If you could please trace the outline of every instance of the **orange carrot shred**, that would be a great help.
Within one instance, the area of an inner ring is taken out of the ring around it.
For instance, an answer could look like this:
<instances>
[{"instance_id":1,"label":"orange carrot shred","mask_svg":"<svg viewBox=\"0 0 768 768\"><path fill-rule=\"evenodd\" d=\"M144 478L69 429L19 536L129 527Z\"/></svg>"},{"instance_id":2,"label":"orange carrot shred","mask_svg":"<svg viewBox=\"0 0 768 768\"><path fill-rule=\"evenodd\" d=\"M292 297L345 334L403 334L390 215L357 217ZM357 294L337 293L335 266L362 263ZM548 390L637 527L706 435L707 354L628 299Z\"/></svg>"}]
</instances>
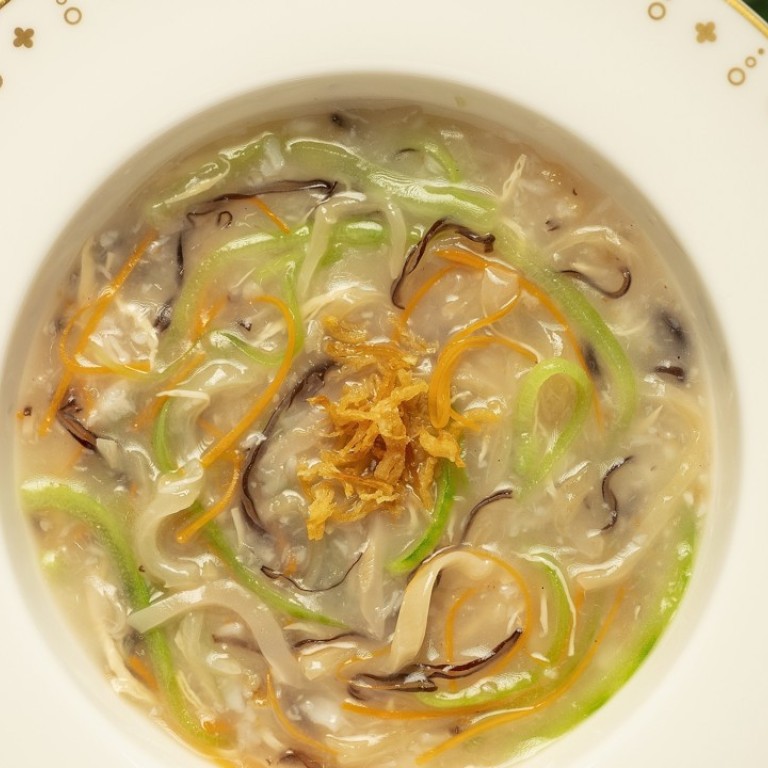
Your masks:
<instances>
[{"instance_id":1,"label":"orange carrot shred","mask_svg":"<svg viewBox=\"0 0 768 768\"><path fill-rule=\"evenodd\" d=\"M285 223L260 197L256 196L248 200L257 207L285 234L290 234L290 228Z\"/></svg>"},{"instance_id":2,"label":"orange carrot shred","mask_svg":"<svg viewBox=\"0 0 768 768\"><path fill-rule=\"evenodd\" d=\"M458 615L465 603L474 597L481 590L477 587L469 587L464 589L461 595L454 601L446 615L443 644L445 657L448 659L449 663L455 663L455 632L457 619ZM450 680L448 685L454 690L458 681L454 680Z\"/></svg>"},{"instance_id":3,"label":"orange carrot shred","mask_svg":"<svg viewBox=\"0 0 768 768\"><path fill-rule=\"evenodd\" d=\"M593 376L587 364L577 338L566 317L549 295L510 266L501 262L492 261L476 254L455 249L442 249L437 251L437 255L450 262L477 269L501 269L518 275L521 289L539 301L562 327L580 365L590 379L593 380ZM598 424L602 425L604 420L598 396L598 388L593 386L593 404Z\"/></svg>"},{"instance_id":4,"label":"orange carrot shred","mask_svg":"<svg viewBox=\"0 0 768 768\"><path fill-rule=\"evenodd\" d=\"M275 690L271 675L267 674L267 692L272 711L284 731L294 739L308 748L311 752L334 756L338 754L337 750L322 742L310 736L291 721L283 710L281 706Z\"/></svg>"},{"instance_id":5,"label":"orange carrot shred","mask_svg":"<svg viewBox=\"0 0 768 768\"><path fill-rule=\"evenodd\" d=\"M431 422L435 428L442 428L447 424L453 413L454 419L457 415L451 406L450 391L453 374L462 356L469 350L488 346L492 344L501 344L522 355L534 363L539 360L535 352L525 345L500 335L480 335L470 336L460 332L450 339L443 348L438 358L429 388L429 410Z\"/></svg>"},{"instance_id":6,"label":"orange carrot shred","mask_svg":"<svg viewBox=\"0 0 768 768\"><path fill-rule=\"evenodd\" d=\"M287 327L287 338L285 354L278 370L271 382L254 401L245 413L232 429L211 445L202 455L201 462L204 467L209 467L225 453L230 450L268 405L279 391L290 370L296 349L297 337L296 323L290 309L285 302L278 298L270 295L256 296L253 300L273 305L281 312Z\"/></svg>"},{"instance_id":7,"label":"orange carrot shred","mask_svg":"<svg viewBox=\"0 0 768 768\"><path fill-rule=\"evenodd\" d=\"M197 314L191 336L192 341L195 342L200 339L212 321L221 311L227 303L227 297L223 296L217 301L211 305L201 308Z\"/></svg>"},{"instance_id":8,"label":"orange carrot shred","mask_svg":"<svg viewBox=\"0 0 768 768\"><path fill-rule=\"evenodd\" d=\"M499 726L527 716L543 709L561 696L574 685L584 671L589 665L612 625L615 616L622 602L624 590L620 589L597 635L591 643L587 651L568 677L557 687L546 696L529 706L512 710L484 719L418 756L416 762L420 764L426 763L464 742Z\"/></svg>"},{"instance_id":9,"label":"orange carrot shred","mask_svg":"<svg viewBox=\"0 0 768 768\"><path fill-rule=\"evenodd\" d=\"M399 326L398 330L401 330L406 324L418 305L432 288L438 282L448 273L451 271L451 267L444 267L424 281L419 287L406 305L399 318Z\"/></svg>"},{"instance_id":10,"label":"orange carrot shred","mask_svg":"<svg viewBox=\"0 0 768 768\"><path fill-rule=\"evenodd\" d=\"M151 244L156 238L158 233L154 230L150 230L139 243L113 279L101 292L93 304L94 311L84 327L79 341L75 348L76 353L82 352L93 332L102 318L115 295L126 281L145 254Z\"/></svg>"},{"instance_id":11,"label":"orange carrot shred","mask_svg":"<svg viewBox=\"0 0 768 768\"><path fill-rule=\"evenodd\" d=\"M73 351L75 357L85 349L92 334L105 313L114 296L122 286L140 261L157 235L156 230L150 230L138 244L112 281L104 287L93 304L87 304L76 312L63 333L64 339L64 348L75 323L83 312L92 306L92 313L82 330ZM73 371L66 363L66 358L62 358L65 369L54 392L52 399L38 429L39 435L44 435L50 430L61 403L69 388L74 377Z\"/></svg>"},{"instance_id":12,"label":"orange carrot shred","mask_svg":"<svg viewBox=\"0 0 768 768\"><path fill-rule=\"evenodd\" d=\"M157 681L149 666L144 660L134 653L129 656L126 660L126 666L133 675L149 689L155 691L158 687Z\"/></svg>"},{"instance_id":13,"label":"orange carrot shred","mask_svg":"<svg viewBox=\"0 0 768 768\"><path fill-rule=\"evenodd\" d=\"M162 382L164 390L170 389L183 380L197 368L205 354L198 350L197 354L191 356L183 365L179 364L179 366L172 376ZM157 417L159 412L167 398L162 396L153 396L147 403L137 414L133 423L134 428L139 429Z\"/></svg>"},{"instance_id":14,"label":"orange carrot shred","mask_svg":"<svg viewBox=\"0 0 768 768\"><path fill-rule=\"evenodd\" d=\"M227 506L231 501L237 489L239 479L241 474L238 459L233 459L233 469L230 481L224 493L220 499L207 510L189 523L176 534L176 539L179 544L186 544L193 536L225 510Z\"/></svg>"}]
</instances>

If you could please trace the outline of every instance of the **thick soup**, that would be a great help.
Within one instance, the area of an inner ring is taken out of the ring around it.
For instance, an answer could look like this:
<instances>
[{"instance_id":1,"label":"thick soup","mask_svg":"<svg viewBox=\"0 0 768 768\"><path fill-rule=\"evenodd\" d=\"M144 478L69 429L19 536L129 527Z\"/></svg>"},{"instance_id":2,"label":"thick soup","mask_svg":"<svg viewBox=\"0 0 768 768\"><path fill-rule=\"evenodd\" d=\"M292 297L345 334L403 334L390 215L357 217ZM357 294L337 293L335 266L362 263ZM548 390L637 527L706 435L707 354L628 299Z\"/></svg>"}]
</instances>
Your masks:
<instances>
[{"instance_id":1,"label":"thick soup","mask_svg":"<svg viewBox=\"0 0 768 768\"><path fill-rule=\"evenodd\" d=\"M36 333L19 402L17 461L22 502L39 542L42 566L115 688L200 752L224 766L491 766L531 753L600 707L640 664L675 611L690 573L710 472L707 391L692 320L663 262L633 221L594 185L522 143L411 107L392 109L341 109L260 127L172 163L82 246L54 308Z\"/></svg>"}]
</instances>

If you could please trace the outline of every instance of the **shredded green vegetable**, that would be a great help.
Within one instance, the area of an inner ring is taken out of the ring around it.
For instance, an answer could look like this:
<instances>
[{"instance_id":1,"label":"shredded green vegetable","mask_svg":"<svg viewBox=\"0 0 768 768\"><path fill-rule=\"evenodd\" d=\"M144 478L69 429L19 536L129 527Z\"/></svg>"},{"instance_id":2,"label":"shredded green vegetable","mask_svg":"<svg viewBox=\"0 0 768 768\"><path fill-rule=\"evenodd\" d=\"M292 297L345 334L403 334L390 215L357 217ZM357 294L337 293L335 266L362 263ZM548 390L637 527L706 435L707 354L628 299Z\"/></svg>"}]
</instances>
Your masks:
<instances>
[{"instance_id":1,"label":"shredded green vegetable","mask_svg":"<svg viewBox=\"0 0 768 768\"><path fill-rule=\"evenodd\" d=\"M222 347L226 344L230 344L249 359L258 364L267 367L273 367L277 366L281 363L285 353L281 351L267 352L249 343L239 335L232 332L222 331L213 331L209 337L212 344L218 348Z\"/></svg>"},{"instance_id":2,"label":"shredded green vegetable","mask_svg":"<svg viewBox=\"0 0 768 768\"><path fill-rule=\"evenodd\" d=\"M225 295L228 285L226 277L234 267L249 269L256 280L279 266L280 258L296 253L308 239L311 228L303 226L288 234L269 234L260 230L246 236L235 238L217 249L207 254L204 260L187 276L174 306L171 323L162 338L158 357L167 364L171 364L190 347L194 340L190 338L193 330L199 321L201 310L210 306L218 294Z\"/></svg>"},{"instance_id":3,"label":"shredded green vegetable","mask_svg":"<svg viewBox=\"0 0 768 768\"><path fill-rule=\"evenodd\" d=\"M559 306L566 317L584 337L584 342L590 345L613 385L611 394L613 415L610 426L610 434L616 436L627 429L634 415L637 401L637 389L636 376L628 356L601 316L579 289L565 277L536 263L535 259L518 237L510 228L502 223L496 231L496 244L501 254L516 268L550 295Z\"/></svg>"},{"instance_id":4,"label":"shredded green vegetable","mask_svg":"<svg viewBox=\"0 0 768 768\"><path fill-rule=\"evenodd\" d=\"M151 590L141 573L119 515L99 502L84 487L50 478L39 478L24 483L21 488L22 503L28 512L54 509L65 513L85 523L97 538L117 569L130 609L136 611L150 605ZM190 705L179 686L172 654L164 629L158 628L145 633L144 639L152 670L159 688L175 719L188 735L198 743L214 746L223 746L227 741L204 729L190 709Z\"/></svg>"},{"instance_id":5,"label":"shredded green vegetable","mask_svg":"<svg viewBox=\"0 0 768 768\"><path fill-rule=\"evenodd\" d=\"M377 248L387 243L390 236L389 228L375 220L363 218L353 218L335 223L332 231L328 247L318 266L327 267L340 261L353 249L368 248Z\"/></svg>"},{"instance_id":6,"label":"shredded green vegetable","mask_svg":"<svg viewBox=\"0 0 768 768\"><path fill-rule=\"evenodd\" d=\"M628 426L634 414L636 402L636 385L634 373L626 354L604 321L585 296L566 278L540 265L512 229L498 219L495 198L486 191L451 183L429 182L414 183L414 180L374 164L336 144L309 140L296 140L288 143L285 151L297 160L321 174L347 177L365 189L373 189L393 197L404 209L435 218L447 217L469 227L492 230L496 236L496 246L504 257L527 277L548 293L591 346L613 382L612 394L614 415L610 431L617 435Z\"/></svg>"},{"instance_id":7,"label":"shredded green vegetable","mask_svg":"<svg viewBox=\"0 0 768 768\"><path fill-rule=\"evenodd\" d=\"M688 508L676 524L677 531L682 537L673 548L666 546L664 565L668 570L667 587L657 599L657 611L652 615L643 617L647 623L643 631L629 643L622 646L619 658L615 660L610 676L606 674L599 683L586 692L578 707L559 708L553 717L550 712L545 722L534 722L529 725L523 724L514 735L514 748L507 751L511 754L524 754L527 745L542 738L553 739L565 733L599 709L632 677L659 641L671 617L677 609L691 577L697 533L695 510ZM592 634L597 630L596 624Z\"/></svg>"},{"instance_id":8,"label":"shredded green vegetable","mask_svg":"<svg viewBox=\"0 0 768 768\"><path fill-rule=\"evenodd\" d=\"M185 170L177 176L171 184L155 193L154 200L148 207L147 214L150 221L156 224L176 214L182 209L205 196L210 196L225 183L234 184L260 160L269 141L275 141L273 134L266 134L244 144L219 151L215 157Z\"/></svg>"},{"instance_id":9,"label":"shredded green vegetable","mask_svg":"<svg viewBox=\"0 0 768 768\"><path fill-rule=\"evenodd\" d=\"M442 460L436 482L436 497L431 519L421 538L412 547L389 564L389 571L394 574L408 573L417 567L437 546L447 526L455 497L457 468L450 462Z\"/></svg>"},{"instance_id":10,"label":"shredded green vegetable","mask_svg":"<svg viewBox=\"0 0 768 768\"><path fill-rule=\"evenodd\" d=\"M243 586L259 597L266 604L275 610L296 619L310 621L321 625L343 627L343 623L321 613L308 608L290 596L280 591L265 579L258 576L242 563L240 559L230 546L221 529L214 521L207 524L203 530L208 541L214 552L227 566L236 580Z\"/></svg>"},{"instance_id":11,"label":"shredded green vegetable","mask_svg":"<svg viewBox=\"0 0 768 768\"><path fill-rule=\"evenodd\" d=\"M581 430L589 410L592 385L581 367L565 358L552 358L536 364L525 376L522 381L514 413L512 430L515 437L515 469L522 479L525 488L529 488L543 479L562 456ZM548 381L557 376L565 377L574 387L574 403L565 425L560 428L554 440L540 436L536 431L537 409L541 391Z\"/></svg>"},{"instance_id":12,"label":"shredded green vegetable","mask_svg":"<svg viewBox=\"0 0 768 768\"><path fill-rule=\"evenodd\" d=\"M454 183L458 183L461 179L461 174L455 160L447 148L443 144L427 139L419 143L419 148L426 154L440 165L444 171L449 182Z\"/></svg>"},{"instance_id":13,"label":"shredded green vegetable","mask_svg":"<svg viewBox=\"0 0 768 768\"><path fill-rule=\"evenodd\" d=\"M287 143L286 153L296 162L316 173L336 177L344 177L364 187L372 188L393 199L406 210L436 219L447 215L481 228L491 223L495 216L496 206L495 198L485 189L436 180L417 183L411 178L384 167L376 165L337 144L307 139L299 139Z\"/></svg>"},{"instance_id":14,"label":"shredded green vegetable","mask_svg":"<svg viewBox=\"0 0 768 768\"><path fill-rule=\"evenodd\" d=\"M173 471L176 467L176 463L171 449L169 444L168 433L168 423L172 400L168 399L163 404L153 425L152 436L152 446L155 460L159 469L163 472L168 472Z\"/></svg>"},{"instance_id":15,"label":"shredded green vegetable","mask_svg":"<svg viewBox=\"0 0 768 768\"><path fill-rule=\"evenodd\" d=\"M436 709L470 709L491 705L506 703L512 697L525 691L538 690L545 681L545 670L549 668L541 665L531 671L511 669L492 676L483 676L457 691L448 689L416 694L421 703ZM562 572L547 554L533 552L526 558L543 569L546 576L548 607L548 633L551 637L550 645L543 657L549 665L555 665L568 658L568 646L573 628L572 613L573 609Z\"/></svg>"},{"instance_id":16,"label":"shredded green vegetable","mask_svg":"<svg viewBox=\"0 0 768 768\"><path fill-rule=\"evenodd\" d=\"M91 240L41 338L52 369L30 369L20 416L22 503L35 517L50 562L69 566L73 517L103 551L103 567L128 616L164 600L175 618L137 638L138 614L104 641L111 659L126 653L126 669L144 686L149 711L220 763L298 759L308 764L500 765L568 729L603 704L642 663L676 611L690 576L709 449L692 323L677 296L658 298L656 278L636 260L656 258L651 247L619 235L625 216L604 193L522 143L405 108L345 113L291 118L171 168ZM618 265L634 293L608 292L590 278ZM235 622L231 613L256 598L261 621L253 645L247 611ZM637 331L647 312L667 325ZM687 376L654 364L674 359ZM421 728L417 746L406 733L414 721Z\"/></svg>"}]
</instances>

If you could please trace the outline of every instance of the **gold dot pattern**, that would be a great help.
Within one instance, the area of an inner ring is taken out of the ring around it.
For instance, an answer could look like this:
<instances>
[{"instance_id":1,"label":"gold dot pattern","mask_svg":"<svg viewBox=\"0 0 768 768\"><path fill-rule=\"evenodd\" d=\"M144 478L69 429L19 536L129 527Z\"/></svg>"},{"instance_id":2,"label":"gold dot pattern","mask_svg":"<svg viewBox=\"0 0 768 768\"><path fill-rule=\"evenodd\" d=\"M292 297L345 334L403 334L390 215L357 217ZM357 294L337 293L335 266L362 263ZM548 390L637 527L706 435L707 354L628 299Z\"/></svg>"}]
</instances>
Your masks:
<instances>
[{"instance_id":1,"label":"gold dot pattern","mask_svg":"<svg viewBox=\"0 0 768 768\"><path fill-rule=\"evenodd\" d=\"M84 13L82 9L76 5L72 4L71 0L55 0L55 5L60 7L61 20L68 26L72 27L80 25L84 18ZM12 36L12 46L17 49L22 50L32 49L36 43L34 27L20 26L14 28ZM0 0L0 11L9 4L12 0ZM5 82L3 75L0 72L0 88L1 90Z\"/></svg>"},{"instance_id":2,"label":"gold dot pattern","mask_svg":"<svg viewBox=\"0 0 768 768\"><path fill-rule=\"evenodd\" d=\"M82 20L82 11L77 7L73 6L66 9L64 13L64 19L67 23L71 25L75 25L79 24Z\"/></svg>"},{"instance_id":3,"label":"gold dot pattern","mask_svg":"<svg viewBox=\"0 0 768 768\"><path fill-rule=\"evenodd\" d=\"M659 21L665 18L667 10L665 5L661 2L652 2L648 7L648 16L655 21Z\"/></svg>"},{"instance_id":4,"label":"gold dot pattern","mask_svg":"<svg viewBox=\"0 0 768 768\"><path fill-rule=\"evenodd\" d=\"M749 70L753 70L759 65L759 58L765 55L765 48L761 47L754 53L746 56L741 64L729 68L727 72L727 81L734 86L742 86L747 82ZM734 9L768 39L768 21L763 19L755 12L738 0L723 0L724 3ZM55 4L63 9L62 18L66 25L72 27L80 25L84 18L83 10L68 0L55 0ZM718 40L716 24L713 20L699 21L695 24L696 42L701 43L714 43ZM32 49L35 44L35 30L31 27L15 27L13 37L13 46L18 49ZM672 0L656 0L647 5L646 9L648 17L655 22L663 21L667 16ZM0 11L12 1L10 0L0 0ZM4 83L2 74L0 74L0 89Z\"/></svg>"},{"instance_id":5,"label":"gold dot pattern","mask_svg":"<svg viewBox=\"0 0 768 768\"><path fill-rule=\"evenodd\" d=\"M729 70L728 75L728 80L731 84L735 86L739 86L743 85L746 80L746 74L743 69L738 67L734 67Z\"/></svg>"},{"instance_id":6,"label":"gold dot pattern","mask_svg":"<svg viewBox=\"0 0 768 768\"><path fill-rule=\"evenodd\" d=\"M743 67L739 66L733 67L728 71L728 81L735 86L742 86L747 80L747 69L754 69L758 64L758 57L765 55L765 48L759 48L756 55L750 55L745 58Z\"/></svg>"},{"instance_id":7,"label":"gold dot pattern","mask_svg":"<svg viewBox=\"0 0 768 768\"><path fill-rule=\"evenodd\" d=\"M766 48L761 46L752 53L748 52L740 64L727 68L726 77L729 84L736 87L744 86L749 78L750 71L756 69L760 63L760 57L765 56ZM736 11L768 40L768 21L763 19L755 12L738 0L723 0L724 3ZM714 43L718 40L717 25L713 20L701 20L694 23L695 39L698 44ZM671 6L672 0L658 0L647 5L647 15L655 22L663 21L667 16L668 10Z\"/></svg>"}]
</instances>

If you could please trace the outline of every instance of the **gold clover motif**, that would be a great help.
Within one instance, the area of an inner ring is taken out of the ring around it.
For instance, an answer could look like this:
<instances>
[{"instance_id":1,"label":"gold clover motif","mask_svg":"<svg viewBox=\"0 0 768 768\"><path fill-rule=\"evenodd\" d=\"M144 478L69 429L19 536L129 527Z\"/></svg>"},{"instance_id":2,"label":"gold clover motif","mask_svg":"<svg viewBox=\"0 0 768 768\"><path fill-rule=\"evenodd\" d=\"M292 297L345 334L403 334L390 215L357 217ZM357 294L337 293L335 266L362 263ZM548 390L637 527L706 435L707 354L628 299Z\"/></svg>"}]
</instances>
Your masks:
<instances>
[{"instance_id":1,"label":"gold clover motif","mask_svg":"<svg viewBox=\"0 0 768 768\"><path fill-rule=\"evenodd\" d=\"M18 27L14 30L15 37L13 43L15 47L20 47L31 48L34 44L33 38L34 34L34 29L30 28L25 29Z\"/></svg>"},{"instance_id":2,"label":"gold clover motif","mask_svg":"<svg viewBox=\"0 0 768 768\"><path fill-rule=\"evenodd\" d=\"M710 21L706 23L701 22L696 24L697 42L701 43L710 42L715 42L717 38L715 27L716 27L715 23Z\"/></svg>"}]
</instances>

